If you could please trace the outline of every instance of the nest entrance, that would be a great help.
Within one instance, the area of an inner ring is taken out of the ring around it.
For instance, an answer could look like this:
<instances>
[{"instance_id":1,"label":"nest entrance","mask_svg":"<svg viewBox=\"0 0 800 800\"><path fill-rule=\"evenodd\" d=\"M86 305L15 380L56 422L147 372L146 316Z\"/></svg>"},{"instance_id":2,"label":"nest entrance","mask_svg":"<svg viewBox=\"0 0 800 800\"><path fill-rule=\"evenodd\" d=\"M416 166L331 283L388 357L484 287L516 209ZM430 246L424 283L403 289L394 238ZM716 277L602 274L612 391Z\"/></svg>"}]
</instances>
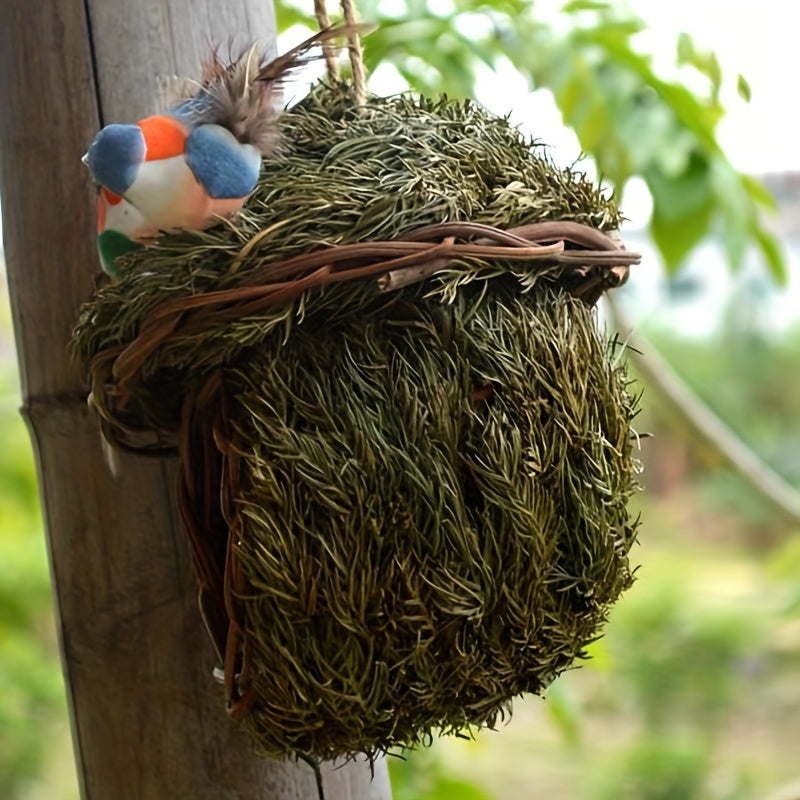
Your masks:
<instances>
[{"instance_id":1,"label":"nest entrance","mask_svg":"<svg viewBox=\"0 0 800 800\"><path fill-rule=\"evenodd\" d=\"M148 431L179 448L184 468L179 497L200 577L204 614L224 664L228 704L264 753L327 759L425 742L434 731L456 732L491 726L521 692L541 692L596 636L610 606L632 580L627 556L636 531L625 506L635 484L631 421L635 412L623 370L596 329L591 304L638 260L607 235L620 221L613 203L580 175L557 169L512 127L471 104L375 98L357 115L339 85L319 88L283 117L287 151L280 162L265 164L258 190L239 221L227 227L163 238L158 247L127 256L118 283L103 288L83 311L74 346L91 376L94 401L110 435L128 446Z\"/></svg>"}]
</instances>

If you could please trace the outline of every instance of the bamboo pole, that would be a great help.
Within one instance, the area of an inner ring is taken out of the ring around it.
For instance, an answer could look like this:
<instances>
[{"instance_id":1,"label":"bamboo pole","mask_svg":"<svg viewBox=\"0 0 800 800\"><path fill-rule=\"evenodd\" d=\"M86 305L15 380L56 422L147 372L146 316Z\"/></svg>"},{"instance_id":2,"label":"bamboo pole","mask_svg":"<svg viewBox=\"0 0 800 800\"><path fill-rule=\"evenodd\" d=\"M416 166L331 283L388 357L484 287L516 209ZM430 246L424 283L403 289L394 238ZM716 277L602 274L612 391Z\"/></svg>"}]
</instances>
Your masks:
<instances>
[{"instance_id":1,"label":"bamboo pole","mask_svg":"<svg viewBox=\"0 0 800 800\"><path fill-rule=\"evenodd\" d=\"M85 800L256 800L316 800L317 789L313 771L304 764L262 760L254 756L247 740L226 718L221 688L210 679L213 655L196 609L196 584L174 507L175 463L121 454L117 478L111 475L102 456L97 424L86 405L86 391L65 350L80 304L88 297L98 265L94 247L94 192L80 157L101 123L133 121L153 112L158 78L175 74L196 75L202 54L212 42L242 44L256 37L274 45L275 31L271 5L257 0L0 0L0 174L5 246L23 389L23 406L36 452L79 779ZM323 771L327 800L385 800L390 796L384 763L378 763L373 781L367 765L359 762L334 771L329 764Z\"/></svg>"}]
</instances>

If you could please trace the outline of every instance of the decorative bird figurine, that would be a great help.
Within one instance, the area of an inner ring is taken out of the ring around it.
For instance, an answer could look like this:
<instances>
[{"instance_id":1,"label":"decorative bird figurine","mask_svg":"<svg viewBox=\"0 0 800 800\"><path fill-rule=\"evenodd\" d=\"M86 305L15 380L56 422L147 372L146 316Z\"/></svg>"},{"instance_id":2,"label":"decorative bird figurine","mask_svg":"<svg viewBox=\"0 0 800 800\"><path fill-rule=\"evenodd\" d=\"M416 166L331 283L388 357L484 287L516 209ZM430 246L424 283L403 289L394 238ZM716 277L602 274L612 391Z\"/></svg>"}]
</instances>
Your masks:
<instances>
[{"instance_id":1,"label":"decorative bird figurine","mask_svg":"<svg viewBox=\"0 0 800 800\"><path fill-rule=\"evenodd\" d=\"M161 233L185 229L203 229L237 213L253 190L258 179L262 156L275 155L279 141L277 122L281 103L280 85L290 72L318 57L311 51L322 42L349 33L362 26L340 26L321 31L287 53L265 64L255 45L231 64L224 64L215 52L204 66L201 86L194 94L162 114L148 117L134 124L109 124L96 135L83 159L99 189L98 208L98 248L103 270L113 277L117 277L116 259L125 253L154 242Z\"/></svg>"}]
</instances>

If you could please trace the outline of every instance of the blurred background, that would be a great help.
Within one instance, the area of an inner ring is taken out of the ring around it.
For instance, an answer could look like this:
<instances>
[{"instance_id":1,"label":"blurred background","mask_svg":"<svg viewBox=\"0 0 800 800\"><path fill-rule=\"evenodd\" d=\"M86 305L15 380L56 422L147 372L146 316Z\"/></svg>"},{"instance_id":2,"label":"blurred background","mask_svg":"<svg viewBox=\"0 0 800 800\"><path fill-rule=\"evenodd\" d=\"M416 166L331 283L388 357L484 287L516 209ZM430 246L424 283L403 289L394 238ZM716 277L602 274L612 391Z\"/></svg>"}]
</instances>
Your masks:
<instances>
[{"instance_id":1,"label":"blurred background","mask_svg":"<svg viewBox=\"0 0 800 800\"><path fill-rule=\"evenodd\" d=\"M363 18L381 25L365 42L373 92L385 94L407 89L475 98L548 144L555 162L600 179L617 193L628 221L622 233L629 247L646 255L626 286L615 293L615 313L601 308L600 324L618 325L645 359L637 388L644 392L640 419L643 491L634 500L643 520L633 558L639 579L613 610L603 638L589 647L591 658L557 680L544 697L519 699L510 720L472 741L444 738L425 750L389 759L395 800L800 800L800 393L800 121L792 106L794 76L800 73L800 57L784 2L738 2L532 3L521 0L366 0L358 3ZM18 413L20 395L4 272L0 305L0 716L0 798L11 800L74 800L78 798L33 462L26 431ZM302 40L314 26L310 0L278 4L281 51Z\"/></svg>"}]
</instances>

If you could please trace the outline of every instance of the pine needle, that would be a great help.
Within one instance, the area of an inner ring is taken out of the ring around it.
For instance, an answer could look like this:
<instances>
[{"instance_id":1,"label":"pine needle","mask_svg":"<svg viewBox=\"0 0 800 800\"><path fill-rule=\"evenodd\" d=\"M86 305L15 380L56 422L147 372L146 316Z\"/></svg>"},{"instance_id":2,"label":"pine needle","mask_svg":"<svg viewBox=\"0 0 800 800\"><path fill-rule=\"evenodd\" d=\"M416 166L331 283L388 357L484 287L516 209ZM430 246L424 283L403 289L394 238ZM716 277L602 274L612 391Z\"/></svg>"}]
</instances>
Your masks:
<instances>
[{"instance_id":1,"label":"pine needle","mask_svg":"<svg viewBox=\"0 0 800 800\"><path fill-rule=\"evenodd\" d=\"M602 230L616 229L621 218L612 201L581 175L554 167L542 147L472 103L373 98L359 115L340 86L321 86L281 118L286 147L282 160L265 162L257 191L238 220L207 231L163 237L158 246L127 255L119 282L100 289L81 314L74 349L91 378L100 413L133 430L152 428L178 438L185 401L213 383L219 407L209 412L215 424L199 436L212 466L189 486L192 519L211 519L206 536L218 563L207 575L237 575L230 601L241 642L229 682L247 699L238 713L262 753L321 760L426 744L434 733L469 735L504 718L515 695L541 692L596 639L611 605L633 581L628 555L637 531L626 505L637 484L631 423L636 411L623 366L596 328L593 310L561 288L558 268L468 259L418 284L382 294L373 280L335 284L254 313L171 332L138 370L132 404L117 408L113 367L98 354L124 351L164 300L241 286L267 265L328 245L395 237L428 224L466 220L507 228L542 220L574 220Z\"/></svg>"}]
</instances>

